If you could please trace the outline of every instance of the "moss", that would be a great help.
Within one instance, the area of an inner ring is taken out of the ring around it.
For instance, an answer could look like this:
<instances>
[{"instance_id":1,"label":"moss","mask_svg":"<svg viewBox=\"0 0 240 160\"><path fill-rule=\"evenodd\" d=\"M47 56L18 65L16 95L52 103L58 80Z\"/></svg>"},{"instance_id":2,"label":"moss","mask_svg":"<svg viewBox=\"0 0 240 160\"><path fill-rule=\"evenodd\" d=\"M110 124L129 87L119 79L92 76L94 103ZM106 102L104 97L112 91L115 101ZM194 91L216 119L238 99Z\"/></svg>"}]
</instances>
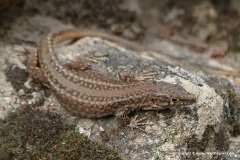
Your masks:
<instances>
[{"instance_id":1,"label":"moss","mask_svg":"<svg viewBox=\"0 0 240 160\"><path fill-rule=\"evenodd\" d=\"M107 146L91 140L75 131L76 126L71 122L67 122L58 115L52 113L35 110L29 108L23 107L18 111L9 115L9 117L4 120L0 120L0 160L19 159L86 159L121 159L115 150L107 148Z\"/></svg>"},{"instance_id":2,"label":"moss","mask_svg":"<svg viewBox=\"0 0 240 160\"><path fill-rule=\"evenodd\" d=\"M234 136L240 135L240 95L237 95L234 91L230 90L228 91L229 97L229 106L233 107L231 115L233 115L231 119L232 120L232 124L233 128L231 133L233 137Z\"/></svg>"}]
</instances>

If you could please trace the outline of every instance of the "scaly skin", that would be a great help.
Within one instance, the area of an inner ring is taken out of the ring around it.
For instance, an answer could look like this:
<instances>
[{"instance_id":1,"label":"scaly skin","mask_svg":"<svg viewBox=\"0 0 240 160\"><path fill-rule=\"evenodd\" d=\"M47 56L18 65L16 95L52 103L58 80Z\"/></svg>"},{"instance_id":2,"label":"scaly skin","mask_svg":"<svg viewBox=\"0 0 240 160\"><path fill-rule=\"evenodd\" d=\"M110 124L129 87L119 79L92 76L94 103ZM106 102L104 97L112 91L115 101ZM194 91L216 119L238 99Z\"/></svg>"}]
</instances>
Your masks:
<instances>
[{"instance_id":1,"label":"scaly skin","mask_svg":"<svg viewBox=\"0 0 240 160\"><path fill-rule=\"evenodd\" d=\"M110 35L104 33L82 30L67 30L63 31L53 32L42 37L39 45L37 54L29 59L28 68L29 73L34 77L40 79L48 84L64 107L74 113L83 117L93 118L97 118L115 114L121 122L128 120L127 115L132 111L141 109L146 110L156 110L160 109L193 104L196 100L195 96L185 90L182 86L163 82L156 83L150 82L126 83L116 81L108 76L99 73L95 71L90 71L88 72L81 70L76 74L59 63L55 49L55 45L66 40L87 37L99 37L125 45L128 47L136 49L144 49L126 40ZM41 67L36 69L37 61L38 61Z\"/></svg>"}]
</instances>

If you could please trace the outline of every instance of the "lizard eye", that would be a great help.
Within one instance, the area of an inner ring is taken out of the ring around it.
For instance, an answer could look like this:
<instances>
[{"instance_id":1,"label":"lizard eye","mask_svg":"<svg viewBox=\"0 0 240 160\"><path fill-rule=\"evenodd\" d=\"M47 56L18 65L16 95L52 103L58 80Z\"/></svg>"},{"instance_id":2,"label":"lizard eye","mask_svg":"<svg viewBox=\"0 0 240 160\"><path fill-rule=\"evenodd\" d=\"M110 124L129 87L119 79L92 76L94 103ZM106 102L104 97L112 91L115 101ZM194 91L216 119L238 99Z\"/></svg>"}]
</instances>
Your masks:
<instances>
[{"instance_id":1,"label":"lizard eye","mask_svg":"<svg viewBox=\"0 0 240 160\"><path fill-rule=\"evenodd\" d=\"M172 98L172 101L175 102L177 101L177 98Z\"/></svg>"}]
</instances>

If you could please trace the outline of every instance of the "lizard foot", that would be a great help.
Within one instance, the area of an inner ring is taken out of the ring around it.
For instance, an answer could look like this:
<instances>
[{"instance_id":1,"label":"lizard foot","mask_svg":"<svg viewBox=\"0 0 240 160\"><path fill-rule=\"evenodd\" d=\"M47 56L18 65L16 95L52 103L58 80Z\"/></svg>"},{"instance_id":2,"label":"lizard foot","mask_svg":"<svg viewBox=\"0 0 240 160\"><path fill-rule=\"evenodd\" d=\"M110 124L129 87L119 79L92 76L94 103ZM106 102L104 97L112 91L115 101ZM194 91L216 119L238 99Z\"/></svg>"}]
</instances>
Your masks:
<instances>
[{"instance_id":1,"label":"lizard foot","mask_svg":"<svg viewBox=\"0 0 240 160\"><path fill-rule=\"evenodd\" d=\"M138 118L138 115L136 115L127 126L127 128L128 126L131 130L136 129L142 130L140 131L150 134L148 132L139 127L139 126L146 125L154 125L154 123L143 123L143 121L148 117L144 117L140 119L136 119Z\"/></svg>"}]
</instances>

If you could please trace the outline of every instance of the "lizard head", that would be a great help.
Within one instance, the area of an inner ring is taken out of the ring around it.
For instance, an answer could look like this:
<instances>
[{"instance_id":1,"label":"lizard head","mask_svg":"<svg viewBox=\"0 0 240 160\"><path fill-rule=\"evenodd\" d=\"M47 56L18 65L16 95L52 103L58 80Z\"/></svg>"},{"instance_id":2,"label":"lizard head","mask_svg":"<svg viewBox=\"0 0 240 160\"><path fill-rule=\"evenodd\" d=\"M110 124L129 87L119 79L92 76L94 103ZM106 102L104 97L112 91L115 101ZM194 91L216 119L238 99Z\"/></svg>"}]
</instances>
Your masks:
<instances>
[{"instance_id":1,"label":"lizard head","mask_svg":"<svg viewBox=\"0 0 240 160\"><path fill-rule=\"evenodd\" d=\"M165 82L161 82L158 88L157 86L151 100L152 105L147 107L144 107L141 109L146 110L161 109L174 107L179 106L189 105L194 103L195 101L196 103L196 97L192 94L186 91L182 86L174 84L167 83Z\"/></svg>"}]
</instances>

